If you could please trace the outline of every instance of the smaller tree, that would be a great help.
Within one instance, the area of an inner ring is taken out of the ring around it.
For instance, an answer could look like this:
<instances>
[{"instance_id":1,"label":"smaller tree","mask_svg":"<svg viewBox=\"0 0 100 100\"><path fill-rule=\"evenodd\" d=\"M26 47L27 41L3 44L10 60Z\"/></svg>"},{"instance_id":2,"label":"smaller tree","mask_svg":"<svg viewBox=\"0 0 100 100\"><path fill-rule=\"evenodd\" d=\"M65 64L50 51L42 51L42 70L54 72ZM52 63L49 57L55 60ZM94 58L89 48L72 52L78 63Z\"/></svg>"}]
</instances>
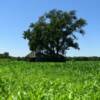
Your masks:
<instances>
[{"instance_id":1,"label":"smaller tree","mask_svg":"<svg viewBox=\"0 0 100 100\"><path fill-rule=\"evenodd\" d=\"M9 52L4 52L3 56L4 54L4 57L9 57Z\"/></svg>"},{"instance_id":2,"label":"smaller tree","mask_svg":"<svg viewBox=\"0 0 100 100\"><path fill-rule=\"evenodd\" d=\"M31 51L35 51L38 55L40 53L42 55L54 57L65 56L66 52L66 50L69 50L70 48L71 47L77 49L79 49L79 44L78 46L77 40L76 33L79 33L83 35L85 33L83 29L83 28L86 24L86 21L84 19L80 18L77 17L75 11L63 12L65 11L59 10L54 10L56 9L52 10L48 13L47 13L40 17L38 21L36 23L32 23L27 31L24 32L24 39L27 39L29 43L29 46Z\"/></svg>"}]
</instances>

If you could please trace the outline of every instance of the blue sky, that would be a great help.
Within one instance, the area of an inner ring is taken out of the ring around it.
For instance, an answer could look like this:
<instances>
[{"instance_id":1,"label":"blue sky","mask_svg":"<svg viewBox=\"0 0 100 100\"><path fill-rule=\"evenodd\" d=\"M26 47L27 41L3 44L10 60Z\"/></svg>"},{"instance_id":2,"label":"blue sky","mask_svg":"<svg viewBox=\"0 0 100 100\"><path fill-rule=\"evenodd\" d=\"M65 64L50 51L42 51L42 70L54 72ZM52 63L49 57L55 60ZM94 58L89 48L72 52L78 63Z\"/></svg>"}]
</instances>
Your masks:
<instances>
[{"instance_id":1,"label":"blue sky","mask_svg":"<svg viewBox=\"0 0 100 100\"><path fill-rule=\"evenodd\" d=\"M67 11L72 10L76 10L77 12L77 16L81 17L87 20L88 25L85 27L86 33L84 37L83 36L79 36L79 40L78 41L81 49L79 51L72 49L69 50L67 54L69 56L100 56L100 0L0 0L0 53L6 52L6 51L10 53L10 55L17 56L24 56L30 52L28 46L27 41L23 39L23 31L27 29L31 22L35 22L38 18L38 17L42 15L46 12L55 8Z\"/></svg>"}]
</instances>

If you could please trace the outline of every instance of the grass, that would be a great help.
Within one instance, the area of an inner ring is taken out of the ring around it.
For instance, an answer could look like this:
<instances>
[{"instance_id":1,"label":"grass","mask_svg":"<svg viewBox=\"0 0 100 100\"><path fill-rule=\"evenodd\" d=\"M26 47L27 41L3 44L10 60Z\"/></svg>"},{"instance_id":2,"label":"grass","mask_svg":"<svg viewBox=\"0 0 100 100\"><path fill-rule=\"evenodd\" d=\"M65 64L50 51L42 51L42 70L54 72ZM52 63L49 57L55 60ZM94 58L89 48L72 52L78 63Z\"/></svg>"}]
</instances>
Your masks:
<instances>
[{"instance_id":1,"label":"grass","mask_svg":"<svg viewBox=\"0 0 100 100\"><path fill-rule=\"evenodd\" d=\"M82 62L76 61L69 61L65 63L41 63L37 62L29 63L31 62L18 61L6 59L0 59L0 100L100 100L100 62L98 61L80 61Z\"/></svg>"}]
</instances>

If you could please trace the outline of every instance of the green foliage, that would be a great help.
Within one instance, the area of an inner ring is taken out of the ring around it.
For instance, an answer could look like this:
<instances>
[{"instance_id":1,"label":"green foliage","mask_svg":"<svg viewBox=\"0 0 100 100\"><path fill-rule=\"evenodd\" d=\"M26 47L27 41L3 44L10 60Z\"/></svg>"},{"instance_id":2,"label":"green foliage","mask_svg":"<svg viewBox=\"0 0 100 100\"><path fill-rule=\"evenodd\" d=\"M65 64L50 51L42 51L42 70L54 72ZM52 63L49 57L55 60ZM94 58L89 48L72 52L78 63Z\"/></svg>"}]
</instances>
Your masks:
<instances>
[{"instance_id":1,"label":"green foliage","mask_svg":"<svg viewBox=\"0 0 100 100\"><path fill-rule=\"evenodd\" d=\"M61 10L56 10L54 9L40 17L38 21L36 23L32 23L27 31L24 32L24 39L27 39L29 43L30 50L32 51L39 52L45 55L56 56L62 55L63 57L65 54L67 52L65 51L70 49L70 47L77 49L79 49L79 44L78 46L77 40L76 33L79 33L83 35L85 33L83 29L83 28L86 24L86 21L84 19L80 18L77 17L75 11L65 12Z\"/></svg>"},{"instance_id":2,"label":"green foliage","mask_svg":"<svg viewBox=\"0 0 100 100\"><path fill-rule=\"evenodd\" d=\"M9 52L5 52L2 54L0 54L0 58L10 58Z\"/></svg>"},{"instance_id":3,"label":"green foliage","mask_svg":"<svg viewBox=\"0 0 100 100\"><path fill-rule=\"evenodd\" d=\"M0 59L0 100L99 100L100 98L100 62L98 61L80 61L82 62L76 61L71 61L64 63L32 63L21 61L20 62L15 60L4 59Z\"/></svg>"}]
</instances>

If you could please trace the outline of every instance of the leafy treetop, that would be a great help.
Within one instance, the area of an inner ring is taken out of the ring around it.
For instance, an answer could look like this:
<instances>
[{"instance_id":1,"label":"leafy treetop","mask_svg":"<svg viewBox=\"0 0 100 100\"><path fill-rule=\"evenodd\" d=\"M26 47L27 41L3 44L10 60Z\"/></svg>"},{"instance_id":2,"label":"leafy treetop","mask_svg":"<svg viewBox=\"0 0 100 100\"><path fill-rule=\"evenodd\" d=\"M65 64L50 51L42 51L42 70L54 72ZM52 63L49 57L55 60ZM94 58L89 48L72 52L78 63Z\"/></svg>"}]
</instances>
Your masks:
<instances>
[{"instance_id":1,"label":"leafy treetop","mask_svg":"<svg viewBox=\"0 0 100 100\"><path fill-rule=\"evenodd\" d=\"M86 21L84 19L76 17L76 13L75 11L71 11L67 12L66 11L58 10L54 9L40 17L39 19L36 23L32 23L30 26L28 30L24 31L24 39L27 39L29 43L30 50L33 51L38 52L44 55L59 56L59 55L64 56L65 56L66 52L66 50L69 50L70 48L71 47L77 49L79 49L79 46L77 42L77 38L76 33L79 33L83 35L85 33L83 29L83 28L86 24Z\"/></svg>"}]
</instances>

